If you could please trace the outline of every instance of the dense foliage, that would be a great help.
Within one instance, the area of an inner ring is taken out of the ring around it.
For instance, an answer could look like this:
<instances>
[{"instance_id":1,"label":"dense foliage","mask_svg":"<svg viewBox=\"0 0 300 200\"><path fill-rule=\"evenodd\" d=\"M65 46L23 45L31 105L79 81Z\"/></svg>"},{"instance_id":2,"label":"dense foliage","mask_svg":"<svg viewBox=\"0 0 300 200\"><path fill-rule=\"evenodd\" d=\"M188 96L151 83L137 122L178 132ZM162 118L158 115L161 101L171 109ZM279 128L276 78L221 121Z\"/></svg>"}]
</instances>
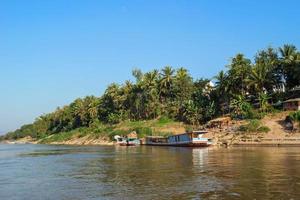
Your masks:
<instances>
[{"instance_id":1,"label":"dense foliage","mask_svg":"<svg viewBox=\"0 0 300 200\"><path fill-rule=\"evenodd\" d=\"M52 113L41 116L32 124L23 126L14 132L8 134L5 138L17 138L29 135L35 138L41 138L48 135L66 132L83 127L91 127L94 123L107 124L116 124L125 120L146 120L155 119L164 116L171 119L180 121L194 125L198 125L207 121L217 116L230 113L233 117L242 118L257 118L258 113L265 112L273 108L271 105L285 98L290 90L300 85L300 52L292 45L285 45L281 48L277 49L270 48L258 52L255 56L253 62L242 54L238 54L232 58L225 71L221 71L213 80L203 79L193 79L186 68L175 69L169 66L165 67L160 70L155 70L144 73L138 69L133 70L134 82L128 81L121 85L114 83L108 86L102 97L89 96L77 99L69 105L58 109ZM253 106L260 109L254 111ZM211 81L215 81L213 85Z\"/></svg>"}]
</instances>

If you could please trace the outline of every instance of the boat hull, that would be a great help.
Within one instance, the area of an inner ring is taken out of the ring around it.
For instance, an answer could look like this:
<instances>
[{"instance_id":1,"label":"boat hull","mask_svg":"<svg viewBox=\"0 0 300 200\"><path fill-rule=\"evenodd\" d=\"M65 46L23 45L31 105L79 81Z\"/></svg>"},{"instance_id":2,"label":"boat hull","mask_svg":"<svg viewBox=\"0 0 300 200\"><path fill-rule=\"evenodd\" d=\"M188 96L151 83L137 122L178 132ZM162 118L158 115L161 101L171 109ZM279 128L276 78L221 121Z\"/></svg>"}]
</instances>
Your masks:
<instances>
[{"instance_id":1,"label":"boat hull","mask_svg":"<svg viewBox=\"0 0 300 200\"><path fill-rule=\"evenodd\" d=\"M189 143L147 143L144 145L157 146L167 146L182 147L207 147L211 145L212 144L206 143L199 143L191 142Z\"/></svg>"},{"instance_id":2,"label":"boat hull","mask_svg":"<svg viewBox=\"0 0 300 200\"><path fill-rule=\"evenodd\" d=\"M136 139L137 140L130 140L132 141L126 140L119 142L117 143L121 146L136 146L141 144L140 140Z\"/></svg>"},{"instance_id":3,"label":"boat hull","mask_svg":"<svg viewBox=\"0 0 300 200\"><path fill-rule=\"evenodd\" d=\"M120 146L137 146L139 144L133 143L119 143Z\"/></svg>"}]
</instances>

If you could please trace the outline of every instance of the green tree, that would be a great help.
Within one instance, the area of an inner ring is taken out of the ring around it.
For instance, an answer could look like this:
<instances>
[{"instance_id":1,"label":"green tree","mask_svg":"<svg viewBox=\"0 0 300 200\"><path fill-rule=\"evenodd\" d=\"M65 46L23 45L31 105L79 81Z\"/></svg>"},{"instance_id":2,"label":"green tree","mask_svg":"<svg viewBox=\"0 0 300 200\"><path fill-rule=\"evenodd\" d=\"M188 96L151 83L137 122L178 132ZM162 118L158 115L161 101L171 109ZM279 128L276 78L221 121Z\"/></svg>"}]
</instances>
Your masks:
<instances>
[{"instance_id":1,"label":"green tree","mask_svg":"<svg viewBox=\"0 0 300 200\"><path fill-rule=\"evenodd\" d=\"M281 48L279 48L279 49L281 56L282 65L283 77L285 81L286 87L289 89L291 89L296 86L300 85L300 68L300 55L298 51L297 53L297 48L293 45L285 45Z\"/></svg>"},{"instance_id":2,"label":"green tree","mask_svg":"<svg viewBox=\"0 0 300 200\"><path fill-rule=\"evenodd\" d=\"M235 95L243 95L245 96L249 88L248 89L247 81L246 81L251 71L251 62L249 59L245 58L243 54L238 54L233 58L232 58L231 62L228 67L229 67L228 74L228 81L229 90L230 94Z\"/></svg>"}]
</instances>

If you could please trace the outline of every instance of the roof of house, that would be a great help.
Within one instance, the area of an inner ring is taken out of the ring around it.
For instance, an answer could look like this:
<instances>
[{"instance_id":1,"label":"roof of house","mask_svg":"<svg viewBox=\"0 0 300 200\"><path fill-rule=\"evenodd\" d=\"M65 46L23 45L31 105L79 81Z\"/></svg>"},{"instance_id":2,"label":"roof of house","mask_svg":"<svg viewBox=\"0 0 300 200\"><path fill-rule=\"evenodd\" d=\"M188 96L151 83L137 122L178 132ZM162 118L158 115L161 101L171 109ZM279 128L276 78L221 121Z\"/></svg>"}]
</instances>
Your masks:
<instances>
[{"instance_id":1,"label":"roof of house","mask_svg":"<svg viewBox=\"0 0 300 200\"><path fill-rule=\"evenodd\" d=\"M300 98L296 98L294 99L289 99L285 101L284 102L284 103L291 102L296 102L300 101Z\"/></svg>"}]
</instances>

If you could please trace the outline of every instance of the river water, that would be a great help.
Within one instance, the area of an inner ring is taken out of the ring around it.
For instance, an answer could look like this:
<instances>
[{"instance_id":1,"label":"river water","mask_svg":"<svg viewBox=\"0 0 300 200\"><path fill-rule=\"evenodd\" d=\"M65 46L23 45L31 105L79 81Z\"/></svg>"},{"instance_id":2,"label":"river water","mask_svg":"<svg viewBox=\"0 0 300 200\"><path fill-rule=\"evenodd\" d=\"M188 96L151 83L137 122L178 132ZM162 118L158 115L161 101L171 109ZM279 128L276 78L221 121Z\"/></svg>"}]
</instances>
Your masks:
<instances>
[{"instance_id":1,"label":"river water","mask_svg":"<svg viewBox=\"0 0 300 200\"><path fill-rule=\"evenodd\" d=\"M239 147L226 149L222 148L197 148L155 147L143 146L139 147L63 146L39 145L0 145L0 200L16 200L23 199L38 200L42 199L57 200L64 199L68 200L97 199L218 199L300 199L300 147Z\"/></svg>"}]
</instances>

